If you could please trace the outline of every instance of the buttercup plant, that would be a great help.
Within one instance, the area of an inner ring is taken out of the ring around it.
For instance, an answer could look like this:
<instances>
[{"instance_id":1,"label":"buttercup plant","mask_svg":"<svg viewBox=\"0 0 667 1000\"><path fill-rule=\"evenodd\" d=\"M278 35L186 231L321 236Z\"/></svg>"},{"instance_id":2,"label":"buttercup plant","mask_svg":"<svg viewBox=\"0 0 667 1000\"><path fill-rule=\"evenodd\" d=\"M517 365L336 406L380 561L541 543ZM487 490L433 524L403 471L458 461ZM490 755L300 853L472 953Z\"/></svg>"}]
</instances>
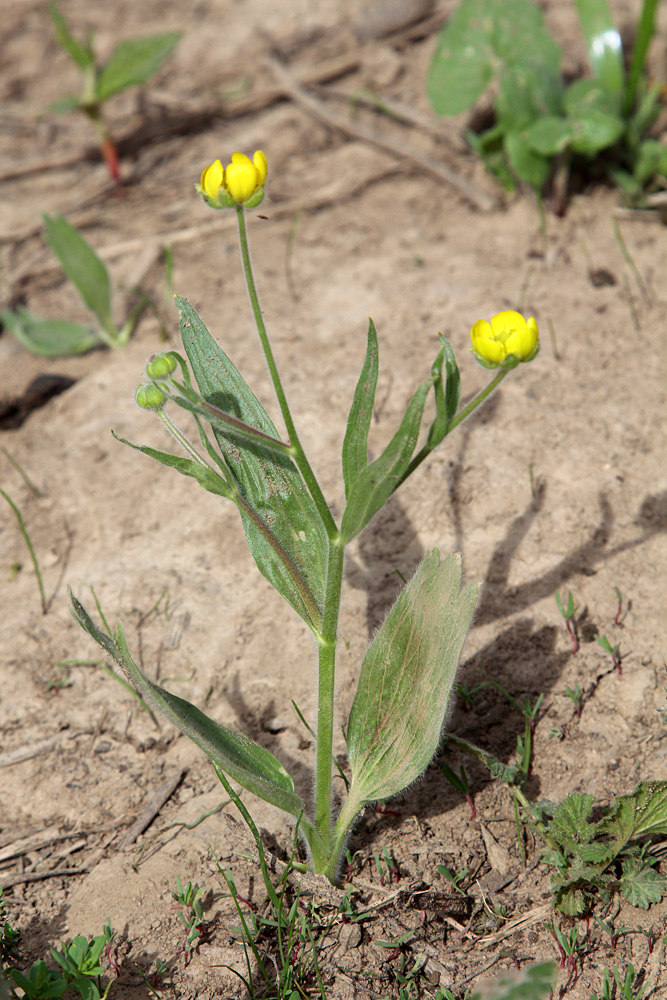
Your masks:
<instances>
[{"instance_id":1,"label":"buttercup plant","mask_svg":"<svg viewBox=\"0 0 667 1000\"><path fill-rule=\"evenodd\" d=\"M313 870L337 881L349 831L363 806L396 796L420 776L438 750L462 649L475 609L478 584L461 587L461 559L457 553L441 558L437 549L429 550L376 633L361 664L357 691L345 730L349 768L347 794L337 810L332 788L337 630L346 546L371 520L389 498L458 424L471 414L514 367L535 357L538 346L537 324L513 312L500 313L488 324L476 323L472 332L473 349L480 362L496 369L490 384L459 411L460 376L453 350L444 336L429 374L415 392L391 441L376 460L368 462L368 439L378 375L378 340L373 322L369 322L366 355L353 398L341 453L346 505L337 524L306 455L291 413L261 311L249 254L245 209L263 201L268 167L265 154L257 150L252 159L237 152L225 168L218 159L203 171L197 189L210 207L236 211L242 261L254 319L286 431L283 438L252 391L186 300L176 296L185 358L173 350L157 356L146 365L147 380L136 392L139 405L156 413L182 449L184 457L124 441L145 454L195 479L204 489L232 501L238 507L250 550L260 571L312 630L318 653L314 808L295 791L293 779L275 756L246 736L220 725L191 704L151 682L132 658L120 623L112 634L100 628L72 594L71 610L80 625L120 664L151 709L163 714L209 756L223 785L236 802L232 781L292 815L305 842ZM165 411L176 405L193 416L200 441L196 447ZM417 450L426 401L432 393L435 415Z\"/></svg>"}]
</instances>

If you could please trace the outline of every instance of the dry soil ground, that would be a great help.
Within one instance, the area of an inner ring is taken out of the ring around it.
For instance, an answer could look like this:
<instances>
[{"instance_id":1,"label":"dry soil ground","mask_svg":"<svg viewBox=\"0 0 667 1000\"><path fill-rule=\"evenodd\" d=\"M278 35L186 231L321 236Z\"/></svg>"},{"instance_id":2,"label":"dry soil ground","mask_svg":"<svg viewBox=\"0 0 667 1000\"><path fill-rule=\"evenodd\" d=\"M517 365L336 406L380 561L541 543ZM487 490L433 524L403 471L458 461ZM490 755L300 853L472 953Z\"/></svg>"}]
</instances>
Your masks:
<instances>
[{"instance_id":1,"label":"dry soil ground","mask_svg":"<svg viewBox=\"0 0 667 1000\"><path fill-rule=\"evenodd\" d=\"M63 213L100 250L117 284L139 284L159 302L163 293L162 247L172 246L176 291L188 298L261 398L274 406L241 280L233 219L209 211L192 190L203 166L234 151L264 149L270 164L269 196L248 221L264 312L307 450L336 511L341 509L340 446L371 315L379 330L382 362L372 449L377 454L436 355L438 330L450 337L461 365L464 400L484 385L487 377L467 352L471 323L508 307L537 317L544 341L539 359L510 376L488 405L423 466L354 545L347 567L338 686L341 723L347 716L364 647L400 588L429 546L463 553L465 577L483 581L482 597L460 673L469 688L491 676L521 702L544 696L536 727L530 797L559 801L572 791L591 792L600 806L667 770L665 635L667 488L665 461L665 229L655 220L617 219L633 264L625 258L613 228L618 195L601 187L577 194L563 218L547 213L545 233L527 193L504 199L465 149L462 120L442 123L429 111L423 85L438 26L454 6L449 1L410 28L407 4L206 0L196 4L116 1L103 5L64 0L62 9L77 29L94 28L103 55L120 36L174 28L185 33L176 55L143 92L129 91L109 106L126 180L121 192L112 189L83 119L42 116L43 107L77 85L74 71L56 45L44 3L22 0L3 12L0 236L4 304L26 302L35 313L82 320L84 312L40 238L40 212ZM18 400L19 419L4 421L0 483L21 509L41 564L49 609L42 615L33 570L11 509L0 510L1 638L0 713L0 884L27 963L64 938L98 933L107 917L119 933L117 999L149 996L135 965L149 975L159 955L168 967L157 989L164 998L246 995L225 964L244 969L232 908L211 853L234 872L243 895L262 902L257 870L235 854L239 842L219 812L189 827L225 798L208 762L166 724L157 726L94 660L100 653L67 613L67 584L91 604L90 583L110 621L121 619L145 669L225 723L248 732L286 763L307 795L313 750L289 700L314 720L313 648L305 627L255 570L234 508L111 439L109 428L132 440L166 447L164 430L131 400L146 357L162 346L157 319L147 313L127 349L53 361L30 357L7 333L0 338L0 397ZM573 976L560 972L557 989L585 999L600 989L604 967L631 962L664 991L664 945L650 954L640 928L664 928L666 908L596 910L628 930L615 948L596 922L573 922L549 910L549 870L537 861L539 842L525 835L526 866L519 854L511 793L466 761L477 816L445 780L439 762L389 812L365 814L351 841L362 865L351 881L373 906L414 878L447 893L436 864L461 872L469 903L426 914L426 945L416 933L406 954L428 953L423 995L434 995L436 980L460 995L481 976L557 955L548 920L586 941ZM328 997L397 997L400 956L374 942L393 940L423 918L402 896L378 909L356 937L338 920L324 939L320 957ZM457 707L450 728L510 761L523 721L496 690L486 687L469 712ZM171 895L178 877L204 887L204 942L186 967ZM572 3L541 4L572 68L583 65ZM411 109L416 123L402 124L340 99L363 86ZM69 376L72 386L32 412L22 404L31 380L42 373ZM289 850L291 828L275 810L247 797L274 850ZM448 166L474 184L491 206L484 209L407 154ZM554 600L556 587L577 599L581 649L574 656ZM179 780L147 830L123 847L121 837L158 790ZM347 132L310 110L268 60L271 54ZM381 886L372 853L387 849L401 877ZM592 638L597 630L621 645L622 677ZM578 719L565 688L592 691ZM640 4L613 3L625 32ZM178 348L177 314L165 311L169 343ZM403 159L371 144L361 132L402 148ZM488 918L482 901L506 908L509 921ZM623 620L615 626L616 586L623 595ZM656 54L665 49L664 10ZM117 293L119 319L128 296Z\"/></svg>"}]
</instances>

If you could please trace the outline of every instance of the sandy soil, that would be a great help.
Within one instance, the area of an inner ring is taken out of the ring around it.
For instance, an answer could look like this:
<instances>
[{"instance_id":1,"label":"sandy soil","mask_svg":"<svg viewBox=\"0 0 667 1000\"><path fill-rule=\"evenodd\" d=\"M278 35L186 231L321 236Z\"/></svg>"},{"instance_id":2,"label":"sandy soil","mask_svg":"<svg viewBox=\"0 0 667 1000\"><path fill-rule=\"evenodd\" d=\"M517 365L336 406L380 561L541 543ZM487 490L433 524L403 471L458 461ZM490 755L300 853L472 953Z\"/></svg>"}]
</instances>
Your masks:
<instances>
[{"instance_id":1,"label":"sandy soil","mask_svg":"<svg viewBox=\"0 0 667 1000\"><path fill-rule=\"evenodd\" d=\"M98 248L118 284L140 285L160 303L163 291L162 247L173 247L176 291L188 298L271 412L276 413L238 265L234 220L209 211L192 189L204 165L235 150L265 149L271 169L267 200L248 222L264 311L305 446L335 510L342 509L339 449L372 315L379 331L381 371L372 447L377 455L437 352L437 331L449 336L459 358L465 400L488 378L467 352L470 325L506 307L537 316L542 332L541 356L509 377L485 409L434 454L350 549L342 620L338 688L341 723L346 720L365 646L399 589L429 546L463 553L465 579L484 581L477 618L465 650L460 679L471 688L490 675L520 701L544 695L536 729L531 798L559 801L572 791L590 791L599 805L666 771L664 626L667 511L664 349L667 241L659 223L615 218L617 194L600 188L577 194L563 219L548 214L544 233L531 196L502 197L464 147L461 121L438 122L425 102L424 75L448 1L420 26L405 27L407 4L207 2L187 13L179 3L62 4L76 28L94 27L102 54L122 35L175 28L186 33L175 57L143 92L130 91L109 106L127 183L113 191L84 120L42 116L43 106L76 86L75 74L53 39L44 4L25 1L5 11L0 221L3 301L45 315L82 320L86 314L40 238L40 213L62 212ZM117 999L149 996L134 964L149 974L158 955L168 964L158 990L163 997L244 997L245 989L223 965L244 969L232 908L213 858L233 870L243 894L262 902L257 870L235 854L239 841L220 813L188 826L226 799L209 764L165 723L157 727L95 660L100 652L68 616L66 585L92 606L91 585L109 621L122 620L145 669L228 725L246 731L288 765L304 795L311 785L312 748L289 700L314 720L313 644L301 622L255 570L234 508L113 440L109 428L133 441L168 447L163 427L131 402L147 356L162 346L156 317L146 314L127 349L51 361L29 356L7 333L0 337L0 397L21 399L34 377L48 372L73 378L71 387L2 432L0 483L22 511L42 568L49 612L41 614L35 576L11 510L0 507L0 763L0 883L28 963L65 938L99 933L107 917L119 932ZM466 760L477 816L445 781L438 761L390 813L367 813L350 844L363 865L352 882L376 902L397 885L380 885L372 852L390 851L401 876L447 891L436 864L462 872L471 909L427 916L431 981L460 994L480 976L558 955L547 922L569 931L572 922L549 910L549 870L537 862L538 842L526 837L527 869L518 851L511 794ZM397 905L365 924L359 942L338 921L323 943L322 962L328 997L398 996L398 958L375 944L418 924L419 912ZM649 953L639 927L664 926L664 906L596 912L628 928L613 953L598 924L580 922L589 949L578 961L575 983L561 972L558 987L578 999L600 990L604 967L631 961L656 981L664 952ZM351 127L457 170L492 205L488 211L420 167L318 119L277 83L266 57L273 51L304 84L326 79L321 67L340 65L323 90L311 89L320 107ZM469 713L457 706L451 729L511 761L524 722L499 693L487 688ZM204 941L187 966L180 951L183 934L170 898L178 877L204 887ZM409 106L425 119L420 126L402 125L337 99L362 86ZM572 6L548 1L545 14L574 66L581 58ZM248 796L248 803L271 848L289 851L291 830L281 813ZM121 837L157 790L182 777L148 829L123 849ZM582 648L574 655L553 597L559 587L577 599ZM527 921L508 935L484 914L483 899ZM621 644L622 677L592 638L596 631ZM565 690L577 685L591 693L578 720ZM624 26L631 25L638 3L612 4ZM169 344L179 347L176 312L165 310ZM615 626L616 587L623 594L623 617ZM119 320L129 298L122 291L115 300ZM623 256L614 224L618 224L632 261ZM10 456L40 492L30 490Z\"/></svg>"}]
</instances>

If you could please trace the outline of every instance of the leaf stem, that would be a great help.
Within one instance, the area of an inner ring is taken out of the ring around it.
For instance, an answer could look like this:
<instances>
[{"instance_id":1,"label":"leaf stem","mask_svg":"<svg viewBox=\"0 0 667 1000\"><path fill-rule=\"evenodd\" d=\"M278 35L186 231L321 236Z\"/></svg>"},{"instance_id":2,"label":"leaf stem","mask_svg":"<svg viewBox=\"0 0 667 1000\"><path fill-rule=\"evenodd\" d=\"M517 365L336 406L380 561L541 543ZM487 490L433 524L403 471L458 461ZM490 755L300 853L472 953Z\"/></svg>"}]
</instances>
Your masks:
<instances>
[{"instance_id":1,"label":"leaf stem","mask_svg":"<svg viewBox=\"0 0 667 1000\"><path fill-rule=\"evenodd\" d=\"M338 536L338 529L332 516L325 498L300 442L292 417L269 340L262 314L254 279L250 257L243 206L237 206L237 217L240 245L245 277L253 313L261 343L291 445L294 450L294 459L313 498L329 538L335 540Z\"/></svg>"}]
</instances>

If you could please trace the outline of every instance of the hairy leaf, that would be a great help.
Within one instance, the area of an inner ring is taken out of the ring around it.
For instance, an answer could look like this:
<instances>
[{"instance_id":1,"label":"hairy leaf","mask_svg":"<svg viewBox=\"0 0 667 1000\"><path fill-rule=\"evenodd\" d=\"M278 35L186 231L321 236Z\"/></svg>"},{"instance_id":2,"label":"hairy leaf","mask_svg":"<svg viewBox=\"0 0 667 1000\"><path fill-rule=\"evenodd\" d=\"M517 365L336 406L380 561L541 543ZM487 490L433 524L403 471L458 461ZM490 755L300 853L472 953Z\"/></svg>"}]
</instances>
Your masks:
<instances>
[{"instance_id":1,"label":"hairy leaf","mask_svg":"<svg viewBox=\"0 0 667 1000\"><path fill-rule=\"evenodd\" d=\"M381 508L400 483L408 467L418 439L426 397L434 379L430 378L419 387L410 402L398 430L379 458L370 464L359 474L351 485L350 493L341 523L341 535L345 545L364 527Z\"/></svg>"},{"instance_id":2,"label":"hairy leaf","mask_svg":"<svg viewBox=\"0 0 667 1000\"><path fill-rule=\"evenodd\" d=\"M356 695L349 718L347 745L352 774L348 811L361 808L362 803L392 797L419 777L428 765L438 747L462 648L473 616L478 587L474 583L460 591L461 575L460 555L450 555L441 562L438 550L428 551L414 576L401 593L370 646L363 662Z\"/></svg>"},{"instance_id":3,"label":"hairy leaf","mask_svg":"<svg viewBox=\"0 0 667 1000\"><path fill-rule=\"evenodd\" d=\"M362 472L366 469L368 462L368 436L371 423L378 373L378 344L376 331L372 319L369 323L366 358L357 385L347 424L342 453L342 464L346 498L349 498L352 487Z\"/></svg>"},{"instance_id":4,"label":"hairy leaf","mask_svg":"<svg viewBox=\"0 0 667 1000\"><path fill-rule=\"evenodd\" d=\"M653 903L659 903L667 892L667 878L648 865L639 858L630 858L623 862L620 883L621 892L631 905L646 909Z\"/></svg>"},{"instance_id":5,"label":"hairy leaf","mask_svg":"<svg viewBox=\"0 0 667 1000\"><path fill-rule=\"evenodd\" d=\"M113 636L109 636L96 626L81 603L70 593L70 611L81 627L116 660L148 705L167 719L204 751L210 759L234 780L253 793L296 817L303 816L304 805L295 792L291 777L275 757L248 737L234 732L211 719L189 702L172 694L147 678L130 655L121 624L117 626Z\"/></svg>"},{"instance_id":6,"label":"hairy leaf","mask_svg":"<svg viewBox=\"0 0 667 1000\"><path fill-rule=\"evenodd\" d=\"M323 608L328 544L325 530L316 507L295 465L289 456L277 454L257 443L235 439L214 427L214 434L221 452L240 491L291 559L320 614ZM180 314L183 343L202 396L207 402L275 438L279 436L266 412L230 360L213 339L196 312L187 301L177 296L176 303ZM242 514L249 547L260 571L316 632L320 625L310 613L300 590L267 539L250 518Z\"/></svg>"}]
</instances>

